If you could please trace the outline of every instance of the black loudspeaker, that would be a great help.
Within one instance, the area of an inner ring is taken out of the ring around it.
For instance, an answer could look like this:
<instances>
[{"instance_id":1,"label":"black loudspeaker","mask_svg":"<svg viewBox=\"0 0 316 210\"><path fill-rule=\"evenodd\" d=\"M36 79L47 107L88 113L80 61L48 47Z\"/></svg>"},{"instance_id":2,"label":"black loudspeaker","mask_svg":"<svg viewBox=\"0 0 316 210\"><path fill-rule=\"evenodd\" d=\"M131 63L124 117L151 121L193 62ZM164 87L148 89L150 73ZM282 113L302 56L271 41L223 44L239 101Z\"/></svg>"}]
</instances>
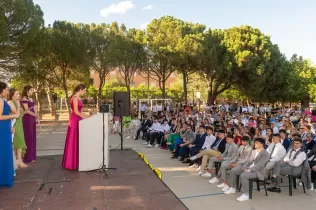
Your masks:
<instances>
[{"instance_id":1,"label":"black loudspeaker","mask_svg":"<svg viewBox=\"0 0 316 210\"><path fill-rule=\"evenodd\" d=\"M130 116L130 93L128 92L114 92L113 96L113 100L114 104L113 105L114 112L114 116Z\"/></svg>"}]
</instances>

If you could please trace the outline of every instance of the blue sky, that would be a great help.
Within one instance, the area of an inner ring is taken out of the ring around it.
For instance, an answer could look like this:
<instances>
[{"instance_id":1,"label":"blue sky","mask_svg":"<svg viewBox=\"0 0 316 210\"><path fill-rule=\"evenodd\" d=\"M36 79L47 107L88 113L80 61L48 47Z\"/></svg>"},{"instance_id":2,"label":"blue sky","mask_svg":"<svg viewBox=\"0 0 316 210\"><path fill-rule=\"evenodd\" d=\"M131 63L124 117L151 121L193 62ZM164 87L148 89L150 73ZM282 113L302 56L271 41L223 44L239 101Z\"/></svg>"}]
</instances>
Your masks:
<instances>
[{"instance_id":1,"label":"blue sky","mask_svg":"<svg viewBox=\"0 0 316 210\"><path fill-rule=\"evenodd\" d=\"M248 25L258 28L263 32L271 36L273 42L279 45L280 49L289 57L295 53L311 60L316 65L316 0L227 0L133 0L128 1L120 0L33 0L35 3L40 5L44 13L45 24L47 25L54 22L54 20L67 20L72 22L95 23L110 23L114 21L125 24L129 28L142 28L153 19L166 15L170 15L183 20L205 24L208 27L225 29L233 26Z\"/></svg>"}]
</instances>

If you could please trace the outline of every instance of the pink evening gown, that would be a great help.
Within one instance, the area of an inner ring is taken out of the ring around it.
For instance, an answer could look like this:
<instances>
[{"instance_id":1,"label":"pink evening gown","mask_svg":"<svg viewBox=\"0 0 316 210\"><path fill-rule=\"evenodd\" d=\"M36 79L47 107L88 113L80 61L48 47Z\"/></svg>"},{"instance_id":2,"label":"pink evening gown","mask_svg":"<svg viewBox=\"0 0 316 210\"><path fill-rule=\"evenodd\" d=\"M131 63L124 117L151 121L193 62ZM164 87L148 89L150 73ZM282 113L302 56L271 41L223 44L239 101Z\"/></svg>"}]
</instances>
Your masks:
<instances>
[{"instance_id":1,"label":"pink evening gown","mask_svg":"<svg viewBox=\"0 0 316 210\"><path fill-rule=\"evenodd\" d=\"M73 97L72 96L70 103L71 110L72 110L68 125L68 129L67 132L65 145L63 159L62 163L62 167L69 170L77 170L79 165L79 121L82 119L74 113ZM78 111L81 112L82 108L83 105L81 100L79 98L78 103Z\"/></svg>"}]
</instances>

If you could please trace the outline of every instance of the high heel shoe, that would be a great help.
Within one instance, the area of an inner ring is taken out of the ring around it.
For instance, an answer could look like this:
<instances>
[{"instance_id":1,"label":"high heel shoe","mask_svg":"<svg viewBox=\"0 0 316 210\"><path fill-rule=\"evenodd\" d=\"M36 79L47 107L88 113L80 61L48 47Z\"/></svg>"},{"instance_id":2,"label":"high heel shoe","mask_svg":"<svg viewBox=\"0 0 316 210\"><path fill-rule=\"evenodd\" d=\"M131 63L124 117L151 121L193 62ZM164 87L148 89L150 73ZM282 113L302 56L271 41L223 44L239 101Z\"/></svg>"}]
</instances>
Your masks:
<instances>
[{"instance_id":1,"label":"high heel shoe","mask_svg":"<svg viewBox=\"0 0 316 210\"><path fill-rule=\"evenodd\" d=\"M18 167L21 168L26 168L29 166L27 165L23 162L22 161L18 161Z\"/></svg>"}]
</instances>

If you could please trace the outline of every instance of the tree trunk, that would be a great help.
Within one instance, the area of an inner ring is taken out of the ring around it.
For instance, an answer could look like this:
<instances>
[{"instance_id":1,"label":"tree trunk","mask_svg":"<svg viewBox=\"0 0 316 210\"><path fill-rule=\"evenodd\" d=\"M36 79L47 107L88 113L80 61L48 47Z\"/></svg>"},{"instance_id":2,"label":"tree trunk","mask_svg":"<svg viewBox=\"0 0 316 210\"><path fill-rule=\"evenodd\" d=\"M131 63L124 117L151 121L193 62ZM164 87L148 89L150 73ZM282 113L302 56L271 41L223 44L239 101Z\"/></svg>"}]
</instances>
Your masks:
<instances>
[{"instance_id":1,"label":"tree trunk","mask_svg":"<svg viewBox=\"0 0 316 210\"><path fill-rule=\"evenodd\" d=\"M209 91L208 96L208 104L210 105L214 104L214 103L216 99L217 95L213 94Z\"/></svg>"},{"instance_id":2,"label":"tree trunk","mask_svg":"<svg viewBox=\"0 0 316 210\"><path fill-rule=\"evenodd\" d=\"M36 109L37 114L40 120L41 118L42 104L40 100L38 90L36 90L35 95L35 99L37 104Z\"/></svg>"},{"instance_id":3,"label":"tree trunk","mask_svg":"<svg viewBox=\"0 0 316 210\"><path fill-rule=\"evenodd\" d=\"M165 81L162 81L162 99L165 99L166 97L166 92Z\"/></svg>"},{"instance_id":4,"label":"tree trunk","mask_svg":"<svg viewBox=\"0 0 316 210\"><path fill-rule=\"evenodd\" d=\"M148 68L148 72L147 83L148 87L147 85L148 90L148 94L147 98L151 97L150 96L150 71Z\"/></svg>"},{"instance_id":5,"label":"tree trunk","mask_svg":"<svg viewBox=\"0 0 316 210\"><path fill-rule=\"evenodd\" d=\"M65 95L66 105L69 116L69 118L71 113L70 106L70 102L69 98L68 89L66 81L66 78L64 74L62 79L63 83L63 89L65 93Z\"/></svg>"},{"instance_id":6,"label":"tree trunk","mask_svg":"<svg viewBox=\"0 0 316 210\"><path fill-rule=\"evenodd\" d=\"M99 86L97 94L97 100L96 107L99 108L100 108L102 95L102 88L103 87Z\"/></svg>"},{"instance_id":7,"label":"tree trunk","mask_svg":"<svg viewBox=\"0 0 316 210\"><path fill-rule=\"evenodd\" d=\"M52 91L50 87L47 87L47 93L46 91L47 97L48 102L51 115L52 116L56 115L55 114L55 108L52 97Z\"/></svg>"},{"instance_id":8,"label":"tree trunk","mask_svg":"<svg viewBox=\"0 0 316 210\"><path fill-rule=\"evenodd\" d=\"M184 95L184 98L185 104L188 104L187 87L187 75L183 72L182 71L183 77L183 85L184 93L183 91Z\"/></svg>"}]
</instances>

